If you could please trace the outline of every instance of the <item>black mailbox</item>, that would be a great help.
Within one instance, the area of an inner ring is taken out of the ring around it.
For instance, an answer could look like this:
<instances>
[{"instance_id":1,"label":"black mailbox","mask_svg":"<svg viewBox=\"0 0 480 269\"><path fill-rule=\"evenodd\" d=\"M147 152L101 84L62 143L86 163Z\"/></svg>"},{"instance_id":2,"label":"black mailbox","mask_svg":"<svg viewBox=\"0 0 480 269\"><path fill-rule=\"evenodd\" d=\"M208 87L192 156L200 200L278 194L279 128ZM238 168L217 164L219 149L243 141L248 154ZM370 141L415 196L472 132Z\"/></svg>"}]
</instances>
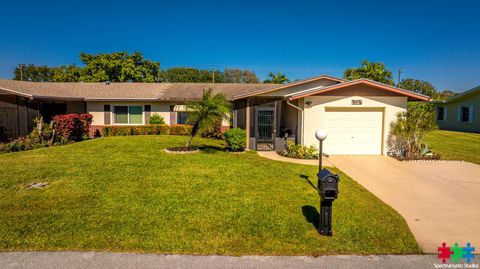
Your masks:
<instances>
[{"instance_id":1,"label":"black mailbox","mask_svg":"<svg viewBox=\"0 0 480 269\"><path fill-rule=\"evenodd\" d=\"M338 175L333 173L327 169L322 169L318 174L318 190L319 194L324 201L331 201L335 200L338 196L338 184L339 180L340 180Z\"/></svg>"}]
</instances>

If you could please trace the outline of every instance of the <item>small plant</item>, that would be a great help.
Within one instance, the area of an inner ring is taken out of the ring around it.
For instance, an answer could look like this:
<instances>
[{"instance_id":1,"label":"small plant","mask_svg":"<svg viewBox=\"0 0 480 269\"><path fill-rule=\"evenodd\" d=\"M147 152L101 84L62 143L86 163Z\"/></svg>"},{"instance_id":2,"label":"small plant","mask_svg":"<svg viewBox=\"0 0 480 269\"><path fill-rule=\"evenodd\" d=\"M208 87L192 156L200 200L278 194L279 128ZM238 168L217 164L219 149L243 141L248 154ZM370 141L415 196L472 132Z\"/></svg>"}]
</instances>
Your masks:
<instances>
[{"instance_id":1,"label":"small plant","mask_svg":"<svg viewBox=\"0 0 480 269\"><path fill-rule=\"evenodd\" d=\"M227 144L227 148L228 150L238 152L236 151L241 151L245 150L246 144L246 131L240 128L234 128L227 130L224 134L225 140Z\"/></svg>"},{"instance_id":2,"label":"small plant","mask_svg":"<svg viewBox=\"0 0 480 269\"><path fill-rule=\"evenodd\" d=\"M428 147L423 142L424 137L429 131L433 131L437 128L434 111L432 104L426 103L409 103L407 111L399 113L397 116L397 120L391 124L391 130L387 141L387 145L389 150L388 154L399 159L411 160L414 159L423 159L430 151Z\"/></svg>"},{"instance_id":3,"label":"small plant","mask_svg":"<svg viewBox=\"0 0 480 269\"><path fill-rule=\"evenodd\" d=\"M205 127L200 133L202 137L207 138L219 139L223 139L222 126L222 121L220 120L210 126Z\"/></svg>"},{"instance_id":4,"label":"small plant","mask_svg":"<svg viewBox=\"0 0 480 269\"><path fill-rule=\"evenodd\" d=\"M309 147L298 144L293 143L295 142L288 141L287 144L287 148L284 150L278 153L283 156L292 158L303 159L318 159L319 154L318 153L318 149L314 146L313 145Z\"/></svg>"},{"instance_id":5,"label":"small plant","mask_svg":"<svg viewBox=\"0 0 480 269\"><path fill-rule=\"evenodd\" d=\"M153 114L153 116L152 114L149 120L149 124L155 125L156 124L163 124L161 125L165 124L164 118L161 116L157 114Z\"/></svg>"}]
</instances>

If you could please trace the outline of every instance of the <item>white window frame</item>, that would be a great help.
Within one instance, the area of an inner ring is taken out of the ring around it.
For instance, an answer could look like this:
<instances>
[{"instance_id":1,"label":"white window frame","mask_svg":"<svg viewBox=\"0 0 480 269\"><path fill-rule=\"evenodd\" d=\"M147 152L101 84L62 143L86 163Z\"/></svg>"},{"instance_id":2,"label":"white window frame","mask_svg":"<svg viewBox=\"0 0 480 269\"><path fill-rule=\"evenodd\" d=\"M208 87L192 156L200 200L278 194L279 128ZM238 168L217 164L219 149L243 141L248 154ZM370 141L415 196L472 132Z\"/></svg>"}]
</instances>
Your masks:
<instances>
[{"instance_id":1,"label":"white window frame","mask_svg":"<svg viewBox=\"0 0 480 269\"><path fill-rule=\"evenodd\" d=\"M447 113L447 106L437 106L436 110L435 112L437 116L436 119L438 121L446 121ZM438 108L441 108L439 107L443 108L443 119L441 120L438 119Z\"/></svg>"},{"instance_id":2,"label":"white window frame","mask_svg":"<svg viewBox=\"0 0 480 269\"><path fill-rule=\"evenodd\" d=\"M145 125L145 110L144 105L140 104L136 105L128 104L110 104L111 108L111 121L112 125L125 125L123 126L130 125L134 125L132 126L139 125ZM130 123L130 117L129 118L130 113L128 112L128 116L127 118L129 122L129 123L116 123L115 120L115 107L117 107L118 106L126 106L128 111L129 111L129 107L140 106L142 110L142 123L133 123L135 124Z\"/></svg>"},{"instance_id":3,"label":"white window frame","mask_svg":"<svg viewBox=\"0 0 480 269\"><path fill-rule=\"evenodd\" d=\"M469 124L473 123L474 107L473 105L460 105L458 109L458 121L462 123L469 123ZM462 110L464 108L468 108L468 121L463 121L462 119L463 115Z\"/></svg>"}]
</instances>

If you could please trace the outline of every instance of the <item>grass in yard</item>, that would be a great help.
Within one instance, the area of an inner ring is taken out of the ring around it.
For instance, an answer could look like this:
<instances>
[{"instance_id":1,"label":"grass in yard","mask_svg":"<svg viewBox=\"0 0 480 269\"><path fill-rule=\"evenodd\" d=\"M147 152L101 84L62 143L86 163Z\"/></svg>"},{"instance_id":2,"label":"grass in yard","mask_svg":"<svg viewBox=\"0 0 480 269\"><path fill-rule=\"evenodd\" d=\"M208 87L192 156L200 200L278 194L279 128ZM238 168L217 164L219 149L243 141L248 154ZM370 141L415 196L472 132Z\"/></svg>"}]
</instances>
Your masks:
<instances>
[{"instance_id":1,"label":"grass in yard","mask_svg":"<svg viewBox=\"0 0 480 269\"><path fill-rule=\"evenodd\" d=\"M339 199L334 202L333 237L323 237L318 234L314 225L318 219L319 198L316 190L301 176L306 174L316 186L316 167L272 161L260 157L254 152L236 154L215 150L222 142L196 138L193 143L206 148L201 153L185 155L167 154L162 150L167 147L184 145L188 137L164 136L136 136L103 138L57 147L0 155L0 250L91 250L147 252L187 254L264 255L298 255L394 253L419 253L420 249L402 217L392 209L341 172ZM29 182L49 182L49 186L43 189L24 189Z\"/></svg>"},{"instance_id":2,"label":"grass in yard","mask_svg":"<svg viewBox=\"0 0 480 269\"><path fill-rule=\"evenodd\" d=\"M480 134L474 133L459 132L451 131L438 130L428 134L425 139L425 141L434 152L439 153L442 159L451 160L462 160L478 164L480 164Z\"/></svg>"}]
</instances>

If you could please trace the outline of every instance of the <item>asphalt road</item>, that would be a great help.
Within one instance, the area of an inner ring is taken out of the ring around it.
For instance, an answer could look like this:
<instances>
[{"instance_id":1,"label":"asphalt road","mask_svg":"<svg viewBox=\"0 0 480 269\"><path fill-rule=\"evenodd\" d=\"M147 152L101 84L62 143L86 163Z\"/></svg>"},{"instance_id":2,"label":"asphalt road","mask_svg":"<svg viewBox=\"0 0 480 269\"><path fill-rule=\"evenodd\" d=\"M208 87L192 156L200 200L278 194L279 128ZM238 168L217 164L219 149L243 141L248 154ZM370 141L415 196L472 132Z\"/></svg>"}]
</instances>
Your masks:
<instances>
[{"instance_id":1,"label":"asphalt road","mask_svg":"<svg viewBox=\"0 0 480 269\"><path fill-rule=\"evenodd\" d=\"M388 268L392 269L399 268L435 268L435 264L442 264L434 255L382 255L360 256L322 256L318 257L296 256L244 256L240 257L222 256L163 255L151 254L81 252L0 252L0 268L7 269L20 268L24 269L35 268L60 268L64 269L91 268L140 268L144 269L155 268L248 268L276 269L281 268L340 268L344 269L351 268ZM478 264L478 259L474 262Z\"/></svg>"}]
</instances>

